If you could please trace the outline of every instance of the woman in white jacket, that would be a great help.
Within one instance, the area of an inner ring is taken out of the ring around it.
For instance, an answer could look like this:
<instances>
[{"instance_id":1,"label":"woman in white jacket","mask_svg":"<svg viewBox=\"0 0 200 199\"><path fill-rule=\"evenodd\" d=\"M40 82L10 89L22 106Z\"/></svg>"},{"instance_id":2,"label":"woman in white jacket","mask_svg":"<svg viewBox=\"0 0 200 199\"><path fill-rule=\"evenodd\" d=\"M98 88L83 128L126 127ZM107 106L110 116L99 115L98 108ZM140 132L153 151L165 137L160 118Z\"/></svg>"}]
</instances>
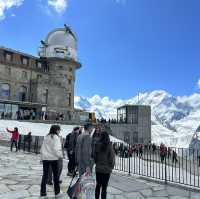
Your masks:
<instances>
[{"instance_id":1,"label":"woman in white jacket","mask_svg":"<svg viewBox=\"0 0 200 199\"><path fill-rule=\"evenodd\" d=\"M54 186L55 197L58 198L61 196L60 190L59 179L59 166L58 162L60 158L63 158L62 148L59 136L60 130L60 126L58 125L52 125L49 133L47 136L45 136L41 149L40 154L41 152L41 159L43 163L43 173L41 185L41 189L40 194L41 198L46 198L47 194L46 191L46 187L48 176L49 167L51 166L53 174L53 178Z\"/></svg>"}]
</instances>

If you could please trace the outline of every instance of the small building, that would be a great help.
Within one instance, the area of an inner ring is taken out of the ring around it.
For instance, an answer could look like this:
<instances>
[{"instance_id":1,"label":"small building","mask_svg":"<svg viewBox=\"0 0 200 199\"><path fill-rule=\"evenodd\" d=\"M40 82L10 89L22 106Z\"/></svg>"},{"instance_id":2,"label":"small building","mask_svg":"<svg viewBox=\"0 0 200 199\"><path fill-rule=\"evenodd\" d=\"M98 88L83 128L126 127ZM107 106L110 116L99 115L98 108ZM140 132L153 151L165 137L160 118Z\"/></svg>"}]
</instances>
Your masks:
<instances>
[{"instance_id":1,"label":"small building","mask_svg":"<svg viewBox=\"0 0 200 199\"><path fill-rule=\"evenodd\" d=\"M110 124L110 127L112 131L112 134L120 139L124 140L126 142L131 144L138 143L149 143L151 140L151 108L150 106L142 105L124 105L126 106L119 107L117 110L117 123L115 124Z\"/></svg>"},{"instance_id":2,"label":"small building","mask_svg":"<svg viewBox=\"0 0 200 199\"><path fill-rule=\"evenodd\" d=\"M96 123L96 116L94 112L90 112L85 110L77 109L76 108L74 112L74 116L73 120L75 121L84 122L82 123L86 122L89 122Z\"/></svg>"}]
</instances>

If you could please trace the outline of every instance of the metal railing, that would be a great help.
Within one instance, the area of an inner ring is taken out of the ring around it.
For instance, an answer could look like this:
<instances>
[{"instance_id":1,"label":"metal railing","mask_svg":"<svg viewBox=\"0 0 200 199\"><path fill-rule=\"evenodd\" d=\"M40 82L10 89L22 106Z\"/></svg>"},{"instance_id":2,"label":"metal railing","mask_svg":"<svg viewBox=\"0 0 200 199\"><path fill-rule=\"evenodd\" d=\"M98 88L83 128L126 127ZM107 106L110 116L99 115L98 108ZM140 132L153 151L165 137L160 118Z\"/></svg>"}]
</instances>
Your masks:
<instances>
[{"instance_id":1,"label":"metal railing","mask_svg":"<svg viewBox=\"0 0 200 199\"><path fill-rule=\"evenodd\" d=\"M171 182L190 186L200 188L200 150L189 149L179 148L169 148L171 150L161 151L160 147L152 148L152 145L136 145L132 146L128 145L124 145L120 143L114 143L113 146L116 155L116 159L115 170L128 173L129 174L135 174L152 178L160 180L167 182Z\"/></svg>"},{"instance_id":2,"label":"metal railing","mask_svg":"<svg viewBox=\"0 0 200 199\"><path fill-rule=\"evenodd\" d=\"M148 145L138 144L132 145L121 143L113 143L113 148L115 152L115 170L126 173L131 175L135 174L155 179L161 180L165 182L171 182L179 184L187 185L193 187L200 188L200 150L180 148L169 148L163 152L159 146ZM25 139L25 135L20 135L20 139L18 145L18 149L34 153L39 154L40 150L43 140L43 136L32 136L32 140L29 144ZM10 141L0 140L0 144L8 146L10 145Z\"/></svg>"}]
</instances>

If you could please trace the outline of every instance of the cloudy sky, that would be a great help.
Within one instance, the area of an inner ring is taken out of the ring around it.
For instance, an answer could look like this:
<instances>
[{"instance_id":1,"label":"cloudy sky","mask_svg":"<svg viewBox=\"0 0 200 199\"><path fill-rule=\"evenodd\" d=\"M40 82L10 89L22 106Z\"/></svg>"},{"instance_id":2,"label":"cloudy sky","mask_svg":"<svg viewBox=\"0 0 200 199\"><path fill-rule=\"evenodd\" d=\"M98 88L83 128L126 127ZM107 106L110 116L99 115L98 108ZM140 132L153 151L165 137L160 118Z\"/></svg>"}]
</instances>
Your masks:
<instances>
[{"instance_id":1,"label":"cloudy sky","mask_svg":"<svg viewBox=\"0 0 200 199\"><path fill-rule=\"evenodd\" d=\"M157 0L0 0L0 45L19 50L35 55L41 39L44 39L48 32L54 28L61 27L66 23L71 26L76 33L78 38L79 59L82 64L82 68L77 72L76 95L87 96L92 96L96 94L103 96L108 96L115 99L120 98L128 98L135 95L139 92L150 91L157 89L163 89L174 95L187 95L195 92L199 92L200 82L200 14L199 10L200 4L199 0L169 0L165 1Z\"/></svg>"}]
</instances>

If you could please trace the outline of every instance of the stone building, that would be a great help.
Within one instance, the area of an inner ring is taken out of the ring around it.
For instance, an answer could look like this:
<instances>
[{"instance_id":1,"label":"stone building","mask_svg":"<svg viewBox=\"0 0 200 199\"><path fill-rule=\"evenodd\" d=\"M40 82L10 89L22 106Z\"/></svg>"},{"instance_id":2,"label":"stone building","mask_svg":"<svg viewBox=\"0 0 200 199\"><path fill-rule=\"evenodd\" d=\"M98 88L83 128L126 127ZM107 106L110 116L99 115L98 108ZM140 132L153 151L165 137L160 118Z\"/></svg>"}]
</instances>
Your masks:
<instances>
[{"instance_id":1,"label":"stone building","mask_svg":"<svg viewBox=\"0 0 200 199\"><path fill-rule=\"evenodd\" d=\"M113 135L126 142L131 144L138 143L149 143L151 140L151 108L150 106L138 105L124 105L126 106L119 107L117 110L117 123L111 124L110 125L111 130Z\"/></svg>"},{"instance_id":2,"label":"stone building","mask_svg":"<svg viewBox=\"0 0 200 199\"><path fill-rule=\"evenodd\" d=\"M80 68L81 64L78 62L77 53L77 40L75 35L69 27L65 25L65 27L56 29L49 33L44 41L42 39L39 49L38 57L34 56L11 49L3 47L0 47L0 113L8 116L14 118L18 110L23 112L27 110L36 112L38 117L45 113L48 119L55 119L61 114L65 120L72 120L74 112L74 92L75 76L76 70Z\"/></svg>"}]
</instances>

